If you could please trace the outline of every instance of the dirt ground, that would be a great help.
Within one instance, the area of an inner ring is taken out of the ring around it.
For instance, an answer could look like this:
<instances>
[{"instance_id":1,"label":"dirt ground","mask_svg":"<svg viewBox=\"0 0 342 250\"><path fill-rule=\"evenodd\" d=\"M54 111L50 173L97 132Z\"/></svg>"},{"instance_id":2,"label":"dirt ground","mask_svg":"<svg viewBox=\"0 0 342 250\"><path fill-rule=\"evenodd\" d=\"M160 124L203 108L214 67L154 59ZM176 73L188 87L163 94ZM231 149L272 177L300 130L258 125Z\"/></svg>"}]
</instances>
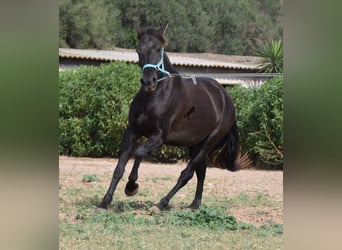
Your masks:
<instances>
[{"instance_id":1,"label":"dirt ground","mask_svg":"<svg viewBox=\"0 0 342 250\"><path fill-rule=\"evenodd\" d=\"M283 202L283 171L265 171L249 169L242 170L238 172L232 172L216 168L207 168L204 190L212 188L216 188L220 192L224 193L226 198L232 197L240 192L251 193L263 193L269 195L273 200ZM60 185L74 187L78 185L82 176L88 174L107 175L110 180L118 159L100 158L102 159L86 158L80 158L61 156L59 158ZM231 211L238 220L244 222L256 225L261 225L268 221L272 221L283 225L283 211L282 207L270 207L245 207L235 208ZM159 164L146 162L142 162L139 171L139 179L141 180L154 177L161 178L165 177L178 178L181 172L186 166L186 162L182 162L175 164ZM131 159L127 164L124 178L126 178L131 169L133 161ZM157 182L154 187L157 189L159 184ZM195 177L190 181L196 181ZM220 185L219 190L217 186Z\"/></svg>"}]
</instances>

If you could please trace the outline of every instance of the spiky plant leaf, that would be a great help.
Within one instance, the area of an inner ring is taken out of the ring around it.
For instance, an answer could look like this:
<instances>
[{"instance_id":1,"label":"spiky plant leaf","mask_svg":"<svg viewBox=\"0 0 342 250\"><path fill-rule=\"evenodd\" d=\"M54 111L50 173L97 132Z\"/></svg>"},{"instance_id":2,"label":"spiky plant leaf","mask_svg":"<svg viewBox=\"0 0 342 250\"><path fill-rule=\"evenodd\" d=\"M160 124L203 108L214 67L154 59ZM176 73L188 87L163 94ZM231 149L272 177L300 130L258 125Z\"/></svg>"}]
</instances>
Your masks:
<instances>
[{"instance_id":1,"label":"spiky plant leaf","mask_svg":"<svg viewBox=\"0 0 342 250\"><path fill-rule=\"evenodd\" d=\"M261 63L261 71L265 73L282 73L283 71L283 44L281 40L273 40L268 44L264 46L258 51L257 50L257 55L264 58L264 59Z\"/></svg>"}]
</instances>

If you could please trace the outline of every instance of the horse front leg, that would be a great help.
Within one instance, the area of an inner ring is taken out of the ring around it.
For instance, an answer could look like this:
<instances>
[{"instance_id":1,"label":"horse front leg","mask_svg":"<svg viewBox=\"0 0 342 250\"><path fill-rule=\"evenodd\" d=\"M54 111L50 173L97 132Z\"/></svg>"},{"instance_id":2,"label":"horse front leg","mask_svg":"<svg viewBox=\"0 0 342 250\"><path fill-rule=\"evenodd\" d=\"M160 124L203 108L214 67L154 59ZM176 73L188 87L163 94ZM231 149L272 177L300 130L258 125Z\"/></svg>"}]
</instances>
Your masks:
<instances>
[{"instance_id":1,"label":"horse front leg","mask_svg":"<svg viewBox=\"0 0 342 250\"><path fill-rule=\"evenodd\" d=\"M118 163L113 173L112 179L109 187L102 201L98 206L98 208L107 209L107 206L111 203L113 196L114 192L119 181L122 177L124 173L125 167L129 159L132 148L135 143L136 143L137 137L130 128L127 128L125 132L124 133L122 143L121 150L119 158Z\"/></svg>"},{"instance_id":2,"label":"horse front leg","mask_svg":"<svg viewBox=\"0 0 342 250\"><path fill-rule=\"evenodd\" d=\"M138 169L142 160L142 158L138 157L135 158L134 164L128 179L130 179L129 180L126 185L125 190L125 194L128 196L133 196L138 192L139 186L139 184L135 182L138 178Z\"/></svg>"},{"instance_id":3,"label":"horse front leg","mask_svg":"<svg viewBox=\"0 0 342 250\"><path fill-rule=\"evenodd\" d=\"M164 141L162 136L162 132L161 130L156 133L150 136L146 142L142 144L136 149L135 156L135 161L132 169L128 179L129 180L126 185L125 190L125 194L128 196L132 196L136 194L138 192L139 186L136 182L138 178L138 169L140 165L141 162L147 154L150 151L159 147L163 144Z\"/></svg>"}]
</instances>

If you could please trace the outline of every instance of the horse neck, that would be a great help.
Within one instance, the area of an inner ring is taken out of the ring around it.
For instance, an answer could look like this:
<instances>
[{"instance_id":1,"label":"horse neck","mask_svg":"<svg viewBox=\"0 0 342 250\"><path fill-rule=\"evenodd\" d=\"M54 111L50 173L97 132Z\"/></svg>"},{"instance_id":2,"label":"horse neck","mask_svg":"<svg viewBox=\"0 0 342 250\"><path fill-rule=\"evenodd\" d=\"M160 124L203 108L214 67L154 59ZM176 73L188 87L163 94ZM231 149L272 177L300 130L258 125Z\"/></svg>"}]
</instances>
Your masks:
<instances>
[{"instance_id":1,"label":"horse neck","mask_svg":"<svg viewBox=\"0 0 342 250\"><path fill-rule=\"evenodd\" d=\"M179 72L175 69L170 60L167 54L165 52L164 54L164 66L166 70L172 74L179 74Z\"/></svg>"}]
</instances>

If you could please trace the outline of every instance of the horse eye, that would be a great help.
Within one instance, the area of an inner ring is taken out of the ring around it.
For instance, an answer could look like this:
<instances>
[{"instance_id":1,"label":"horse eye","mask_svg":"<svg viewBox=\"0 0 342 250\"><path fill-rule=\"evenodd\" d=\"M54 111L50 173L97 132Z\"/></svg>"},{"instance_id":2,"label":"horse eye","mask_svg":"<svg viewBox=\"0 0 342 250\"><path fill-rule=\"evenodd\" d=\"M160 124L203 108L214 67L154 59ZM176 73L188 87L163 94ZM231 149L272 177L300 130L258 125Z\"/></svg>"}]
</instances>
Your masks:
<instances>
[{"instance_id":1,"label":"horse eye","mask_svg":"<svg viewBox=\"0 0 342 250\"><path fill-rule=\"evenodd\" d=\"M159 48L158 47L157 52L160 52L162 50Z\"/></svg>"}]
</instances>

